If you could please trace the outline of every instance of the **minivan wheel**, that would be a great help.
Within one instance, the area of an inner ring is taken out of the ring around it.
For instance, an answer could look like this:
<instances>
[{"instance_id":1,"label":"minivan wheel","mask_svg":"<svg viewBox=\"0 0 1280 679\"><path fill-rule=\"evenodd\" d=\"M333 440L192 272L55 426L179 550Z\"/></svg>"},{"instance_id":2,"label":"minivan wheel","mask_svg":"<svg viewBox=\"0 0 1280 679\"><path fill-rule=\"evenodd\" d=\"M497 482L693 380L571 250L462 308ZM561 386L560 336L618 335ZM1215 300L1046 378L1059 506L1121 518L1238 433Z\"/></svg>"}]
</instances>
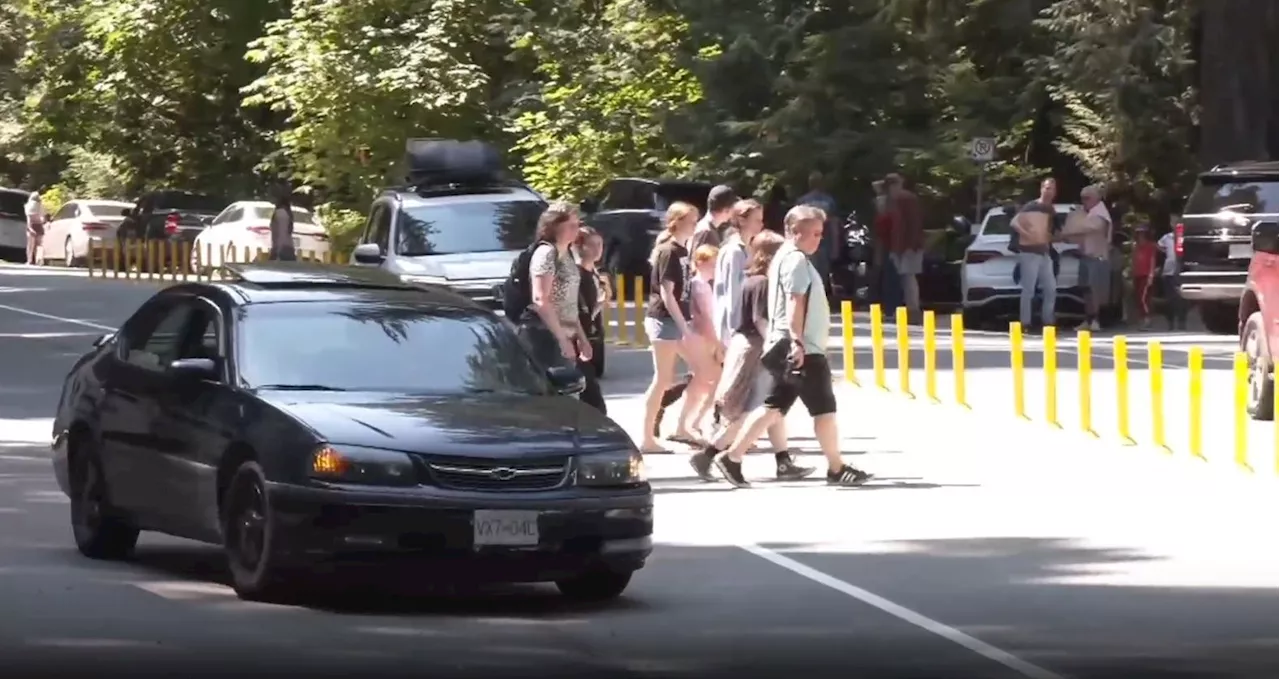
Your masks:
<instances>
[{"instance_id":1,"label":"minivan wheel","mask_svg":"<svg viewBox=\"0 0 1280 679\"><path fill-rule=\"evenodd\" d=\"M112 560L126 559L134 552L140 531L119 514L110 504L108 487L96 454L91 450L75 451L71 460L70 479L70 510L73 535L77 548L84 556L95 559Z\"/></svg>"},{"instance_id":2,"label":"minivan wheel","mask_svg":"<svg viewBox=\"0 0 1280 679\"><path fill-rule=\"evenodd\" d=\"M1270 421L1274 416L1274 375L1270 356L1266 346L1261 312L1253 312L1246 321L1242 337L1242 349L1247 356L1248 366L1247 411L1252 419Z\"/></svg>"},{"instance_id":3,"label":"minivan wheel","mask_svg":"<svg viewBox=\"0 0 1280 679\"><path fill-rule=\"evenodd\" d=\"M261 601L280 601L292 594L297 583L287 581L288 573L279 565L275 543L275 528L264 475L257 462L247 461L240 465L228 486L223 502L223 541L234 590L242 599Z\"/></svg>"},{"instance_id":4,"label":"minivan wheel","mask_svg":"<svg viewBox=\"0 0 1280 679\"><path fill-rule=\"evenodd\" d=\"M616 571L605 569L597 569L569 578L559 580L555 583L563 596L576 602L600 602L614 599L620 596L630 583L633 573L629 571Z\"/></svg>"}]
</instances>

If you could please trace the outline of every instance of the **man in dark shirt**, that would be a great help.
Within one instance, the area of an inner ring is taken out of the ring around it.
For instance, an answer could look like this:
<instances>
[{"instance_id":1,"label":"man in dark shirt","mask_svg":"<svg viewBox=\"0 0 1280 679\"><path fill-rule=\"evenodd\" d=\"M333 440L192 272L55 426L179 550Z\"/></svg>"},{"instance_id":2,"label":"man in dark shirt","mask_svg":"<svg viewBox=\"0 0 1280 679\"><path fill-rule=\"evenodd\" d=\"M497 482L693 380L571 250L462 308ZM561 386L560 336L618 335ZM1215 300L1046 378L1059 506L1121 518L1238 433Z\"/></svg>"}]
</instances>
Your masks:
<instances>
[{"instance_id":1,"label":"man in dark shirt","mask_svg":"<svg viewBox=\"0 0 1280 679\"><path fill-rule=\"evenodd\" d=\"M736 193L731 187L724 185L717 185L710 190L705 213L698 223L688 246L688 250L691 254L704 244L708 244L719 247L723 239L724 234L732 219L733 207L739 199Z\"/></svg>"},{"instance_id":2,"label":"man in dark shirt","mask_svg":"<svg viewBox=\"0 0 1280 679\"><path fill-rule=\"evenodd\" d=\"M288 189L279 188L275 202L275 207L272 213L269 224L271 239L271 246L270 259L277 261L296 261L296 254L293 243L293 230L294 224L290 194Z\"/></svg>"},{"instance_id":3,"label":"man in dark shirt","mask_svg":"<svg viewBox=\"0 0 1280 679\"><path fill-rule=\"evenodd\" d=\"M1039 199L1026 203L1012 221L1011 225L1017 235L1017 264L1020 280L1020 296L1019 319L1024 328L1032 328L1032 304L1036 290L1040 289L1042 296L1040 320L1044 327L1055 324L1056 278L1051 255L1055 215L1056 181L1049 177L1041 183Z\"/></svg>"}]
</instances>

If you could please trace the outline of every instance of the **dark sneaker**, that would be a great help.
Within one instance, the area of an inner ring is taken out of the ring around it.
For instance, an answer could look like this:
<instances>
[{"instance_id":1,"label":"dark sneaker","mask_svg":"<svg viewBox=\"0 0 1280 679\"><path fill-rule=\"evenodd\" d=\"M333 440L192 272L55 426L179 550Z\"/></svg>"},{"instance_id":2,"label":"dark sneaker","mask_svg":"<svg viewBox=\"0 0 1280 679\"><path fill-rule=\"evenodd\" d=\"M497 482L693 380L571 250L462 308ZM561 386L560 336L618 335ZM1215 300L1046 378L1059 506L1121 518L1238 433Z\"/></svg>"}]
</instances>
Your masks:
<instances>
[{"instance_id":1,"label":"dark sneaker","mask_svg":"<svg viewBox=\"0 0 1280 679\"><path fill-rule=\"evenodd\" d=\"M788 459L785 461L778 461L776 469L776 476L778 481L789 481L800 480L809 477L816 471L816 467L807 467L796 464L794 460Z\"/></svg>"},{"instance_id":2,"label":"dark sneaker","mask_svg":"<svg viewBox=\"0 0 1280 679\"><path fill-rule=\"evenodd\" d=\"M731 460L726 453L721 453L714 458L714 464L728 482L738 488L747 488L751 485L745 478L742 471L742 463Z\"/></svg>"},{"instance_id":3,"label":"dark sneaker","mask_svg":"<svg viewBox=\"0 0 1280 679\"><path fill-rule=\"evenodd\" d=\"M827 481L828 485L841 486L859 486L864 484L874 476L870 474L846 464L840 470L833 472L828 470L827 477Z\"/></svg>"},{"instance_id":4,"label":"dark sneaker","mask_svg":"<svg viewBox=\"0 0 1280 679\"><path fill-rule=\"evenodd\" d=\"M700 479L707 482L717 482L719 479L715 477L711 470L715 463L716 456L721 452L709 446L689 457L689 464Z\"/></svg>"}]
</instances>

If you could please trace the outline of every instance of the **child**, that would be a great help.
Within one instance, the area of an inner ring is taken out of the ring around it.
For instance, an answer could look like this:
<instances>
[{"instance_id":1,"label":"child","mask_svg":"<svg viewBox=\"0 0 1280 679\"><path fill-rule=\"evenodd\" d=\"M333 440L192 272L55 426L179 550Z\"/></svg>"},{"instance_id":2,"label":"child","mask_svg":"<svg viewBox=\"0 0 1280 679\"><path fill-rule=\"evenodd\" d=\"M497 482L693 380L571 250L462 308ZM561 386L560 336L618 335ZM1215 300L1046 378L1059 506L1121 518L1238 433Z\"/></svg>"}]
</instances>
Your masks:
<instances>
[{"instance_id":1,"label":"child","mask_svg":"<svg viewBox=\"0 0 1280 679\"><path fill-rule=\"evenodd\" d=\"M1150 304L1151 290L1156 270L1157 245L1147 224L1139 224L1135 230L1136 239L1133 250L1131 273L1133 287L1135 306L1141 319L1143 329L1150 329Z\"/></svg>"}]
</instances>

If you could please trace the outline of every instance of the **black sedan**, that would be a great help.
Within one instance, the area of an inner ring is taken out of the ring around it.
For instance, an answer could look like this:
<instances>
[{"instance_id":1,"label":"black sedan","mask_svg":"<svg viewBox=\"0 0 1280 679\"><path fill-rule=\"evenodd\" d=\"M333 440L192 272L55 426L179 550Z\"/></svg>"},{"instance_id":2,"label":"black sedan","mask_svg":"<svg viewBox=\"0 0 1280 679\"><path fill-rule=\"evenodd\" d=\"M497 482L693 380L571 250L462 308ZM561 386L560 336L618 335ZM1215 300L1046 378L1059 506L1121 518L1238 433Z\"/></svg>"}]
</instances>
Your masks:
<instances>
[{"instance_id":1,"label":"black sedan","mask_svg":"<svg viewBox=\"0 0 1280 679\"><path fill-rule=\"evenodd\" d=\"M555 583L567 597L598 600L619 596L651 552L652 494L635 444L616 423L576 399L583 377L572 368L545 370L534 363L508 322L448 290L407 284L380 271L301 263L230 266L235 278L223 282L182 284L160 291L74 365L65 382L54 424L54 471L70 500L75 543L86 557L127 559L144 529L222 545L238 595L259 600L293 595L336 562L410 562L419 578Z\"/></svg>"}]
</instances>

